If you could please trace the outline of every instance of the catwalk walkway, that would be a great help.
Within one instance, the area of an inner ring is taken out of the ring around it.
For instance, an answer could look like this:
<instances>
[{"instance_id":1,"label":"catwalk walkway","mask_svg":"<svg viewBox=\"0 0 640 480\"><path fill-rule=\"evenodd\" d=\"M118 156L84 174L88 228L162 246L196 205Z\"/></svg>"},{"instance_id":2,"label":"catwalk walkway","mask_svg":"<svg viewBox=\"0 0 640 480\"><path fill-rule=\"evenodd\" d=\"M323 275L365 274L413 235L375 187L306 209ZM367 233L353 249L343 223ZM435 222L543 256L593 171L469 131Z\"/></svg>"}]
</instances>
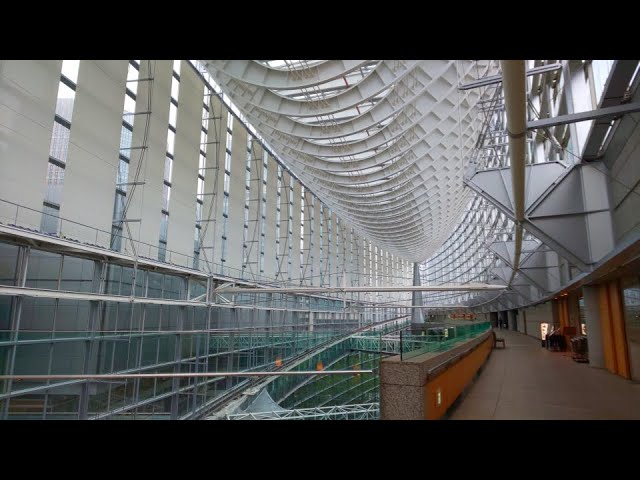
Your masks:
<instances>
[{"instance_id":1,"label":"catwalk walkway","mask_svg":"<svg viewBox=\"0 0 640 480\"><path fill-rule=\"evenodd\" d=\"M640 383L635 383L601 369L594 368L585 363L578 363L572 360L570 352L551 352L541 346L541 342L535 338L511 331L496 329L497 336L505 339L506 349L494 349L478 378L468 389L459 403L452 408L449 418L455 420L542 419L565 420L582 419L640 419Z\"/></svg>"}]
</instances>

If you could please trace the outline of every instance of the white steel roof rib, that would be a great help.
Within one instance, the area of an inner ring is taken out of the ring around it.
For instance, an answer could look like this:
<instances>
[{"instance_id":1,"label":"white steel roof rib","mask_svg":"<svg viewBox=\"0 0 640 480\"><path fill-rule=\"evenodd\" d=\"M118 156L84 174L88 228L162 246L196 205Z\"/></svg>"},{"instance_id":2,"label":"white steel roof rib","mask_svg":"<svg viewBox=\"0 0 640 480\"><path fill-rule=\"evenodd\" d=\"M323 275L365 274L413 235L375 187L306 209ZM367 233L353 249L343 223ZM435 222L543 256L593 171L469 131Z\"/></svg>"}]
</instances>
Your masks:
<instances>
[{"instance_id":1,"label":"white steel roof rib","mask_svg":"<svg viewBox=\"0 0 640 480\"><path fill-rule=\"evenodd\" d=\"M291 170L338 215L351 223L356 230L388 251L412 262L421 262L430 257L449 236L460 220L469 199L463 184L463 176L476 141L480 126L476 104L483 99L481 89L458 90L460 86L496 72L496 65L488 61L453 60L360 60L294 61L211 60L203 62L218 84Z\"/></svg>"}]
</instances>

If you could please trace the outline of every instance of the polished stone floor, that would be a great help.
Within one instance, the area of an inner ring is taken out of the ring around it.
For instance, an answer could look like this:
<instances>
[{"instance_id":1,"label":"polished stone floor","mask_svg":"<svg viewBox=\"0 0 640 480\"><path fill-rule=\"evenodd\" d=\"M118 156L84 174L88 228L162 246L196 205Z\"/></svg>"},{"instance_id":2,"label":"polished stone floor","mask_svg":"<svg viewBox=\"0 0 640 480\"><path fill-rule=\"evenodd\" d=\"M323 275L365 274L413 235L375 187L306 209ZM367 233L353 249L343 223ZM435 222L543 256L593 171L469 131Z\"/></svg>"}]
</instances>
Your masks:
<instances>
[{"instance_id":1,"label":"polished stone floor","mask_svg":"<svg viewBox=\"0 0 640 480\"><path fill-rule=\"evenodd\" d=\"M497 336L505 338L506 348L494 349L480 375L450 412L449 418L453 420L545 419L560 420L603 419L640 419L640 383L635 383L601 369L591 367L586 363L572 361L570 352L551 352L541 346L540 340L516 332L496 329Z\"/></svg>"}]
</instances>

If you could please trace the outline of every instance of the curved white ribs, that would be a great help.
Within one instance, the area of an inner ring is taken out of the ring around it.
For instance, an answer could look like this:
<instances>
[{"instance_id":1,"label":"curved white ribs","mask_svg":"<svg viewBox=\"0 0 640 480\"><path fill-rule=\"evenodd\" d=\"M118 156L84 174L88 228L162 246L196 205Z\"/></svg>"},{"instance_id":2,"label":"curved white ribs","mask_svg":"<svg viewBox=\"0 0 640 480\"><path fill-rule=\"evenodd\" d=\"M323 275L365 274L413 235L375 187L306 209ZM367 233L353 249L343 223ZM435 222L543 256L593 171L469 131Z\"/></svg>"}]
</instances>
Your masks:
<instances>
[{"instance_id":1,"label":"curved white ribs","mask_svg":"<svg viewBox=\"0 0 640 480\"><path fill-rule=\"evenodd\" d=\"M272 68L265 62L242 60L206 61L206 66L216 81L291 170L338 215L347 220L363 235L391 253L413 262L424 261L443 243L459 221L469 198L463 187L463 174L478 133L479 121L475 107L482 95L478 89L459 91L458 86L495 72L491 62L448 60L409 61L391 60L338 60L292 64L287 68Z\"/></svg>"}]
</instances>

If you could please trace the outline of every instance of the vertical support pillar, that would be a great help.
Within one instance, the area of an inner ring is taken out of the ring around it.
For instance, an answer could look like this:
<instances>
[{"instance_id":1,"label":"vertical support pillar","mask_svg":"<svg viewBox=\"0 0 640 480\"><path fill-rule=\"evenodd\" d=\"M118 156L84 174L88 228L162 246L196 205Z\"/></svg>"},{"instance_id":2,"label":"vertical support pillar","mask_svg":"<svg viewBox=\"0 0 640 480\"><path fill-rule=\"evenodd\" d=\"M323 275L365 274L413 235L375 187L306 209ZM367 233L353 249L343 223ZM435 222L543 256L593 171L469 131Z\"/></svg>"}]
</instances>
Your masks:
<instances>
[{"instance_id":1,"label":"vertical support pillar","mask_svg":"<svg viewBox=\"0 0 640 480\"><path fill-rule=\"evenodd\" d=\"M264 325L269 332L273 326L272 316L273 318L272 312L274 311L271 309L276 307L273 302L273 294L269 293L270 294L264 294L265 296L266 302L270 309L265 310L264 317Z\"/></svg>"},{"instance_id":2,"label":"vertical support pillar","mask_svg":"<svg viewBox=\"0 0 640 480\"><path fill-rule=\"evenodd\" d=\"M630 372L622 303L619 281L615 280L599 287L599 307L602 332L604 360L604 366L611 372L622 376L626 378L630 378Z\"/></svg>"},{"instance_id":3,"label":"vertical support pillar","mask_svg":"<svg viewBox=\"0 0 640 480\"><path fill-rule=\"evenodd\" d=\"M234 341L235 339L233 331L229 334L228 351L226 366L226 371L234 371L234 367L235 355L234 355L236 347ZM232 307L229 311L231 322L230 328L232 329L238 325L237 317L237 309ZM225 382L225 387L228 391L233 385L233 377L226 377Z\"/></svg>"},{"instance_id":4,"label":"vertical support pillar","mask_svg":"<svg viewBox=\"0 0 640 480\"><path fill-rule=\"evenodd\" d=\"M83 374L87 375L92 373L92 367L91 363L92 356L92 352L95 346L94 334L97 328L100 324L100 317L103 310L101 301L89 301L89 321L87 335L85 342L83 369ZM104 277L106 273L106 262L94 261L94 273L92 281L92 291L99 294L103 293L104 285ZM90 380L84 380L81 387L79 403L79 419L84 420L88 419L88 409ZM133 304L131 306L133 313Z\"/></svg>"},{"instance_id":5,"label":"vertical support pillar","mask_svg":"<svg viewBox=\"0 0 640 480\"><path fill-rule=\"evenodd\" d=\"M584 302L588 352L589 362L590 366L598 368L604 368L604 357L602 331L602 321L600 317L599 300L599 286L582 286Z\"/></svg>"},{"instance_id":6,"label":"vertical support pillar","mask_svg":"<svg viewBox=\"0 0 640 480\"><path fill-rule=\"evenodd\" d=\"M308 319L308 330L309 332L313 332L314 330L314 312L310 311L309 310Z\"/></svg>"},{"instance_id":7,"label":"vertical support pillar","mask_svg":"<svg viewBox=\"0 0 640 480\"><path fill-rule=\"evenodd\" d=\"M571 293L566 298L568 306L568 317L570 325L576 327L576 334L580 336L580 308L579 304L580 296L580 291L576 291Z\"/></svg>"},{"instance_id":8,"label":"vertical support pillar","mask_svg":"<svg viewBox=\"0 0 640 480\"><path fill-rule=\"evenodd\" d=\"M7 353L6 364L7 365L5 374L10 375L14 374L15 359L17 346L15 342L18 340L18 332L20 327L21 315L23 300L23 296L14 296L11 301L10 326L10 339L12 344ZM22 287L26 286L26 280L28 265L28 261L30 254L30 247L21 247L18 254L16 278L16 285ZM8 398L4 401L4 405L0 415L0 419L7 419L9 410L10 398ZM12 389L12 380L5 380L3 393L10 393Z\"/></svg>"},{"instance_id":9,"label":"vertical support pillar","mask_svg":"<svg viewBox=\"0 0 640 480\"><path fill-rule=\"evenodd\" d=\"M179 397L180 379L175 376L172 380L171 414L170 417L173 421L178 418L178 405ZM182 336L180 333L176 333L175 338L176 343L174 351L174 366L173 373L180 373L181 367L181 360L182 354L181 350L182 344ZM180 306L178 313L177 330L182 331L184 327L184 320L186 312L186 307Z\"/></svg>"},{"instance_id":10,"label":"vertical support pillar","mask_svg":"<svg viewBox=\"0 0 640 480\"><path fill-rule=\"evenodd\" d=\"M422 312L422 308L415 308L418 307L422 307L422 292L412 292L412 306L414 307L412 310L412 323L420 324L424 323L424 317ZM413 263L413 286L421 286L419 263Z\"/></svg>"}]
</instances>

